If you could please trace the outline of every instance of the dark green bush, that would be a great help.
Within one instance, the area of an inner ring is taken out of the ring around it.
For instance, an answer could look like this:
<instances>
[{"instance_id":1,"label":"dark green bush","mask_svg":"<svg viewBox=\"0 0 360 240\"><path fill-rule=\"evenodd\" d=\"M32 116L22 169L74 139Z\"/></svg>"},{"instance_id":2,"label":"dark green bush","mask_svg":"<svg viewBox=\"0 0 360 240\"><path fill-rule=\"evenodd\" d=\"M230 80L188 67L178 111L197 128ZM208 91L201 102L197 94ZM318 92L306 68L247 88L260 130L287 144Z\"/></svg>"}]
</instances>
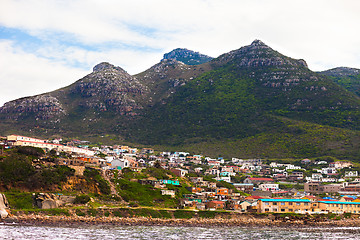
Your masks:
<instances>
[{"instance_id":1,"label":"dark green bush","mask_svg":"<svg viewBox=\"0 0 360 240\"><path fill-rule=\"evenodd\" d=\"M20 147L16 147L18 153L26 155L29 155L35 157L40 157L44 155L45 153L43 149L29 146L18 146Z\"/></svg>"},{"instance_id":2,"label":"dark green bush","mask_svg":"<svg viewBox=\"0 0 360 240\"><path fill-rule=\"evenodd\" d=\"M195 212L193 211L180 210L176 210L175 212L174 210L174 217L177 218L182 218L189 219L194 217L195 216Z\"/></svg>"},{"instance_id":3,"label":"dark green bush","mask_svg":"<svg viewBox=\"0 0 360 240\"><path fill-rule=\"evenodd\" d=\"M204 218L214 218L216 216L216 212L214 211L199 211L198 214L199 217Z\"/></svg>"},{"instance_id":4,"label":"dark green bush","mask_svg":"<svg viewBox=\"0 0 360 240\"><path fill-rule=\"evenodd\" d=\"M75 199L74 204L85 204L90 201L90 197L87 195L77 195Z\"/></svg>"}]
</instances>

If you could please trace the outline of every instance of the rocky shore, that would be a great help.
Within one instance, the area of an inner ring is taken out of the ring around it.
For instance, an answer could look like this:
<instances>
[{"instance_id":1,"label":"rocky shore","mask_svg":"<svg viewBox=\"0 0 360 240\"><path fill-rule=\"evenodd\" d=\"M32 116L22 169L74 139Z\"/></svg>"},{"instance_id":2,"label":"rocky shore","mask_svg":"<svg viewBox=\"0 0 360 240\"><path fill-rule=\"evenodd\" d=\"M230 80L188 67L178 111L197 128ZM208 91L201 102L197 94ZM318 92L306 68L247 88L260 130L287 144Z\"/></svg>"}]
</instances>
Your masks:
<instances>
[{"instance_id":1,"label":"rocky shore","mask_svg":"<svg viewBox=\"0 0 360 240\"><path fill-rule=\"evenodd\" d=\"M214 218L201 218L179 219L173 218L169 219L145 217L107 217L75 216L52 216L37 214L20 214L22 215L12 216L2 220L4 223L15 223L27 225L52 226L60 226L95 225L144 226L187 226L202 227L217 226L221 227L242 226L254 226L297 227L351 227L360 226L360 219L358 218L343 219L337 220L309 220L289 219L285 218L281 219L275 219L271 217L254 217L249 215L239 216L227 219L218 217Z\"/></svg>"}]
</instances>

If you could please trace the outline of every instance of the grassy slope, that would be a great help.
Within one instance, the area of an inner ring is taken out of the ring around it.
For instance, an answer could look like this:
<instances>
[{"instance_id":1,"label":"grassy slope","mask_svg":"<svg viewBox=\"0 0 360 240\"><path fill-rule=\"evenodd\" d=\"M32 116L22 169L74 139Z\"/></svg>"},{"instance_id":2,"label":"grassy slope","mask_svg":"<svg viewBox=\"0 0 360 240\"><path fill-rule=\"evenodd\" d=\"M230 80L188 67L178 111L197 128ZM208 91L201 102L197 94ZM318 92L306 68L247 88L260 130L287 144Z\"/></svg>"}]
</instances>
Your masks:
<instances>
[{"instance_id":1,"label":"grassy slope","mask_svg":"<svg viewBox=\"0 0 360 240\"><path fill-rule=\"evenodd\" d=\"M192 152L199 152L213 156L222 156L228 158L234 157L245 158L259 157L260 158L302 158L324 156L333 156L345 159L358 160L360 156L360 132L321 125L291 120L287 119L282 120L284 125L279 129L275 129L271 132L266 132L242 139L226 140L219 140L215 139L211 141L191 144L185 144L181 147Z\"/></svg>"},{"instance_id":2,"label":"grassy slope","mask_svg":"<svg viewBox=\"0 0 360 240\"><path fill-rule=\"evenodd\" d=\"M345 88L351 92L355 93L358 96L360 96L360 73L359 75L351 76L337 77L333 76L329 76L334 82Z\"/></svg>"}]
</instances>

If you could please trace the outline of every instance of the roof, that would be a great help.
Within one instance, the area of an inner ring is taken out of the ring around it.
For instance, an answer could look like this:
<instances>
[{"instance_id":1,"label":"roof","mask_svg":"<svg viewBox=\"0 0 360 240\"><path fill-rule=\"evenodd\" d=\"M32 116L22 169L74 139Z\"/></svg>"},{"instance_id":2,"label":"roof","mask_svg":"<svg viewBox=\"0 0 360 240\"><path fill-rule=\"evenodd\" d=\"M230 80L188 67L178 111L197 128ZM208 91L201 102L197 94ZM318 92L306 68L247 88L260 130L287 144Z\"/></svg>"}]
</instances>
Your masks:
<instances>
[{"instance_id":1,"label":"roof","mask_svg":"<svg viewBox=\"0 0 360 240\"><path fill-rule=\"evenodd\" d=\"M262 181L273 181L273 179L271 178L255 178L249 177L251 178L247 178L251 180Z\"/></svg>"},{"instance_id":2,"label":"roof","mask_svg":"<svg viewBox=\"0 0 360 240\"><path fill-rule=\"evenodd\" d=\"M331 204L355 204L359 205L360 203L360 202L348 202L334 201L319 201L320 203Z\"/></svg>"},{"instance_id":3,"label":"roof","mask_svg":"<svg viewBox=\"0 0 360 240\"><path fill-rule=\"evenodd\" d=\"M248 196L244 199L262 199L263 197L262 196L258 196L254 195L255 196Z\"/></svg>"},{"instance_id":4,"label":"roof","mask_svg":"<svg viewBox=\"0 0 360 240\"><path fill-rule=\"evenodd\" d=\"M233 183L234 186L252 186L255 184L249 183Z\"/></svg>"},{"instance_id":5,"label":"roof","mask_svg":"<svg viewBox=\"0 0 360 240\"><path fill-rule=\"evenodd\" d=\"M271 193L277 194L284 193L288 193L290 191L274 191Z\"/></svg>"},{"instance_id":6,"label":"roof","mask_svg":"<svg viewBox=\"0 0 360 240\"><path fill-rule=\"evenodd\" d=\"M314 199L318 199L318 197L313 196L309 195L305 195L307 196L304 196L304 198ZM324 197L324 199L325 199L325 198ZM329 199L330 199L330 198L329 197Z\"/></svg>"},{"instance_id":7,"label":"roof","mask_svg":"<svg viewBox=\"0 0 360 240\"><path fill-rule=\"evenodd\" d=\"M51 143L43 142L28 141L23 140L19 140L16 142L23 142L32 143L41 144L50 145L59 146L63 146L65 145Z\"/></svg>"},{"instance_id":8,"label":"roof","mask_svg":"<svg viewBox=\"0 0 360 240\"><path fill-rule=\"evenodd\" d=\"M264 202L311 202L310 200L306 199L258 199Z\"/></svg>"},{"instance_id":9,"label":"roof","mask_svg":"<svg viewBox=\"0 0 360 240\"><path fill-rule=\"evenodd\" d=\"M210 201L211 203L220 204L224 204L226 202L220 201Z\"/></svg>"}]
</instances>

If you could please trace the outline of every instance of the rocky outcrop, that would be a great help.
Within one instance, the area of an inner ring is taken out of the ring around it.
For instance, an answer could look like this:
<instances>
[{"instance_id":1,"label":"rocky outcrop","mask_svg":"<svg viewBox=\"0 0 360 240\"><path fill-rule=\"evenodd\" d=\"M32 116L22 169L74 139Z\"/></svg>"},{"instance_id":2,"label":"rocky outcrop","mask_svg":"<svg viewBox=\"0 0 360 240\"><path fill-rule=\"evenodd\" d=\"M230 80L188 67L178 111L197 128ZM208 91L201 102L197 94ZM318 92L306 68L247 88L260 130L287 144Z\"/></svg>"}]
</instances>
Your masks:
<instances>
[{"instance_id":1,"label":"rocky outcrop","mask_svg":"<svg viewBox=\"0 0 360 240\"><path fill-rule=\"evenodd\" d=\"M233 61L235 61L238 67L253 67L276 66L283 66L304 67L308 68L305 61L301 59L299 60L288 58L277 52L259 40L255 40L249 45L222 55L214 61L216 65L227 63Z\"/></svg>"},{"instance_id":2,"label":"rocky outcrop","mask_svg":"<svg viewBox=\"0 0 360 240\"><path fill-rule=\"evenodd\" d=\"M0 219L6 218L9 214L7 210L9 207L9 205L5 195L1 193L0 194Z\"/></svg>"},{"instance_id":3,"label":"rocky outcrop","mask_svg":"<svg viewBox=\"0 0 360 240\"><path fill-rule=\"evenodd\" d=\"M41 209L46 209L57 208L61 206L63 206L68 203L72 203L74 202L76 197L74 196L69 196L57 195L49 193L42 193L36 194L34 193L33 195L34 205Z\"/></svg>"},{"instance_id":4,"label":"rocky outcrop","mask_svg":"<svg viewBox=\"0 0 360 240\"><path fill-rule=\"evenodd\" d=\"M63 106L57 98L47 94L43 95L38 95L36 96L23 98L8 102L2 107L0 109L0 113L7 118L16 120L20 118L24 118L30 116L31 116L37 120L46 120L51 119L58 118L62 116L66 113Z\"/></svg>"},{"instance_id":5,"label":"rocky outcrop","mask_svg":"<svg viewBox=\"0 0 360 240\"><path fill-rule=\"evenodd\" d=\"M211 61L213 58L209 56L183 48L177 48L168 53L164 54L163 59L163 60L170 59L176 60L184 63L188 65L197 65Z\"/></svg>"},{"instance_id":6,"label":"rocky outcrop","mask_svg":"<svg viewBox=\"0 0 360 240\"><path fill-rule=\"evenodd\" d=\"M130 75L125 71L119 67L116 67L108 63L100 63L93 68L93 72L75 83L71 88L71 93L78 96L81 96L80 105L86 108L94 108L100 111L114 110L122 115L136 115L138 109L143 109L144 95L148 92L148 88L144 85L136 78Z\"/></svg>"}]
</instances>

